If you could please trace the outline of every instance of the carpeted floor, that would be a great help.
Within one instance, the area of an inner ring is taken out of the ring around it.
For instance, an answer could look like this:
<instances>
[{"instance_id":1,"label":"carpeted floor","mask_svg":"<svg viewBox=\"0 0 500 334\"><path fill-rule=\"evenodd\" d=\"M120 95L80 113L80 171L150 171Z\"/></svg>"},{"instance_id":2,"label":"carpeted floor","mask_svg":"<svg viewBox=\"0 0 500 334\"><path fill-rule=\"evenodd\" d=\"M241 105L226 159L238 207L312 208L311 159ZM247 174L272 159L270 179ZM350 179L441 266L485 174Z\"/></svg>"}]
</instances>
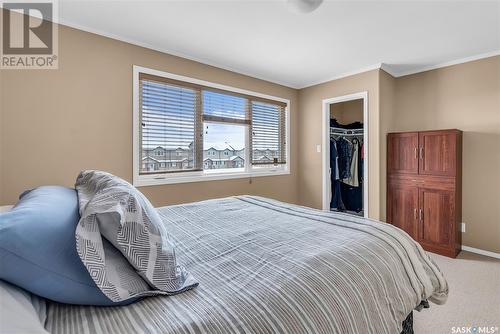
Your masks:
<instances>
[{"instance_id":1,"label":"carpeted floor","mask_svg":"<svg viewBox=\"0 0 500 334\"><path fill-rule=\"evenodd\" d=\"M500 333L500 260L462 251L457 258L452 259L434 254L430 254L443 272L449 284L450 291L447 303L443 305L437 305L430 303L430 309L425 309L420 312L414 312L414 326L415 334L468 333ZM472 327L469 332L463 332L453 331L453 327ZM493 331L482 332L479 328L474 332L474 326L481 327L493 327Z\"/></svg>"}]
</instances>

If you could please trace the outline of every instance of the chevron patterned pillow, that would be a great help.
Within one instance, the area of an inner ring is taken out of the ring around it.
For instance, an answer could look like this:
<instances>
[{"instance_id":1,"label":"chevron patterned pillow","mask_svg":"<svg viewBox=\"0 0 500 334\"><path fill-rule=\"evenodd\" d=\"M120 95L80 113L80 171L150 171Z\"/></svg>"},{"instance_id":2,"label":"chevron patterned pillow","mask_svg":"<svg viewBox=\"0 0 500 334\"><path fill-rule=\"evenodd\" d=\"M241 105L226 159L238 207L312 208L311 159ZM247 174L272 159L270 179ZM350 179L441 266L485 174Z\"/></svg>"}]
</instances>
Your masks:
<instances>
[{"instance_id":1,"label":"chevron patterned pillow","mask_svg":"<svg viewBox=\"0 0 500 334\"><path fill-rule=\"evenodd\" d=\"M78 177L75 186L78 193L81 218L76 228L76 241L78 254L94 281L107 297L116 302L133 298L161 294L171 295L179 293L199 285L185 268L177 264L174 246L164 225L156 210L143 194L123 179L103 171L82 171Z\"/></svg>"}]
</instances>

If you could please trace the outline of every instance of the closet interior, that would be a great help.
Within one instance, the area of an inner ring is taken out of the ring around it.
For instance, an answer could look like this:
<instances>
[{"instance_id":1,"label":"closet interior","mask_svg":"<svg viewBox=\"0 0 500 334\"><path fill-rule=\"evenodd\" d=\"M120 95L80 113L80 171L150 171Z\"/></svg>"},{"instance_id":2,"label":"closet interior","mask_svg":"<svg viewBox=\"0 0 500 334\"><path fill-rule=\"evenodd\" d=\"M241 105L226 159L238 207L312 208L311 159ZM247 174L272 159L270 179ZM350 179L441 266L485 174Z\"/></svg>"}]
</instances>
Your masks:
<instances>
[{"instance_id":1,"label":"closet interior","mask_svg":"<svg viewBox=\"0 0 500 334\"><path fill-rule=\"evenodd\" d=\"M330 201L330 210L339 211L362 216L364 215L363 193L364 189L363 184L365 180L363 167L364 159L363 98L354 100L330 104L330 180L331 184Z\"/></svg>"}]
</instances>

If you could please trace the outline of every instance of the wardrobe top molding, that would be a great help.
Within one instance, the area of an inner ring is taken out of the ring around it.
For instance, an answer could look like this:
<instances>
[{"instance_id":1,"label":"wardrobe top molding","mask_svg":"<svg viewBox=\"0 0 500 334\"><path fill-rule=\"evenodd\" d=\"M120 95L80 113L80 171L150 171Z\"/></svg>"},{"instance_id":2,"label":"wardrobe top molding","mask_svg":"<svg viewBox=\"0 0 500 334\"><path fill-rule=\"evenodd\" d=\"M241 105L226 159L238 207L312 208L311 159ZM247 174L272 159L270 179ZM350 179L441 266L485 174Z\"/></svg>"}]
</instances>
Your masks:
<instances>
[{"instance_id":1,"label":"wardrobe top molding","mask_svg":"<svg viewBox=\"0 0 500 334\"><path fill-rule=\"evenodd\" d=\"M389 132L388 135L390 134L394 134L413 133L420 133L427 132L425 133L440 132L450 132L454 131L458 133L462 132L462 130L454 128L452 129L440 129L422 130L417 130L399 131Z\"/></svg>"}]
</instances>

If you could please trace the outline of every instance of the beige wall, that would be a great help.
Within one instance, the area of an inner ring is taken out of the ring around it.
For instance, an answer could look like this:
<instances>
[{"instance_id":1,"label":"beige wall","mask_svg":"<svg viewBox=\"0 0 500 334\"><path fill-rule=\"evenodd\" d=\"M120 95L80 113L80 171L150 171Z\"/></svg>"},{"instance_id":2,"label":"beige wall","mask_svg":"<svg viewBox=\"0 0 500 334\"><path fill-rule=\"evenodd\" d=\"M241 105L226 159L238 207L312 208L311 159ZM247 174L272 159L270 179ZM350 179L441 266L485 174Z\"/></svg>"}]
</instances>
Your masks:
<instances>
[{"instance_id":1,"label":"beige wall","mask_svg":"<svg viewBox=\"0 0 500 334\"><path fill-rule=\"evenodd\" d=\"M386 219L386 137L388 132L456 128L464 131L463 164L463 220L467 225L463 240L464 245L500 253L500 56L398 78L394 78L382 70L368 72L299 90L299 154L304 158L299 163L299 202L304 205L320 208L322 201L321 153L316 152L316 145L321 144L321 120L322 100L365 90L369 92L369 213L372 218Z\"/></svg>"},{"instance_id":2,"label":"beige wall","mask_svg":"<svg viewBox=\"0 0 500 334\"><path fill-rule=\"evenodd\" d=\"M463 236L463 244L468 246L500 253L500 56L490 58L403 77L396 79L395 108L393 130L399 131L456 128L464 131L463 138L463 220L466 224L466 232Z\"/></svg>"},{"instance_id":3,"label":"beige wall","mask_svg":"<svg viewBox=\"0 0 500 334\"><path fill-rule=\"evenodd\" d=\"M304 205L320 208L322 203L322 154L316 151L316 145L321 145L322 100L368 90L369 140L369 216L385 220L386 172L386 134L391 131L399 131L456 128L464 131L463 221L468 224L463 244L500 253L500 56L395 79L380 69L306 88L299 91L246 76L66 27L60 27L60 69L52 71L0 71L0 204L14 203L19 193L28 188L46 184L73 185L77 173L83 169L100 169L109 171L130 181L132 177L132 68L134 64L291 99L291 175L147 187L140 188L156 206L240 194L257 194Z\"/></svg>"},{"instance_id":4,"label":"beige wall","mask_svg":"<svg viewBox=\"0 0 500 334\"><path fill-rule=\"evenodd\" d=\"M321 208L322 204L322 153L316 152L316 145L322 145L322 100L364 91L368 91L368 110L369 152L368 156L369 170L369 217L379 218L380 205L379 186L379 88L379 70L374 70L368 72L306 88L299 91L299 142L298 153L301 158L298 165L299 173L299 200L301 204L312 207Z\"/></svg>"},{"instance_id":5,"label":"beige wall","mask_svg":"<svg viewBox=\"0 0 500 334\"><path fill-rule=\"evenodd\" d=\"M336 119L339 123L344 125L349 124L355 122L363 122L363 99L358 99L356 100L346 101L344 102L334 103L330 105L330 118Z\"/></svg>"},{"instance_id":6,"label":"beige wall","mask_svg":"<svg viewBox=\"0 0 500 334\"><path fill-rule=\"evenodd\" d=\"M291 100L291 175L245 179L146 187L140 188L156 206L240 194L257 194L297 203L298 142L297 127L298 114L296 90L202 64L81 31L61 26L59 30L59 70L14 70L2 71L1 107L2 111L0 150L2 160L0 172L1 204L14 203L21 192L27 188L49 184L73 185L78 172L83 169L99 169L108 171L131 181L132 177L132 68L134 64L285 98Z\"/></svg>"}]
</instances>

